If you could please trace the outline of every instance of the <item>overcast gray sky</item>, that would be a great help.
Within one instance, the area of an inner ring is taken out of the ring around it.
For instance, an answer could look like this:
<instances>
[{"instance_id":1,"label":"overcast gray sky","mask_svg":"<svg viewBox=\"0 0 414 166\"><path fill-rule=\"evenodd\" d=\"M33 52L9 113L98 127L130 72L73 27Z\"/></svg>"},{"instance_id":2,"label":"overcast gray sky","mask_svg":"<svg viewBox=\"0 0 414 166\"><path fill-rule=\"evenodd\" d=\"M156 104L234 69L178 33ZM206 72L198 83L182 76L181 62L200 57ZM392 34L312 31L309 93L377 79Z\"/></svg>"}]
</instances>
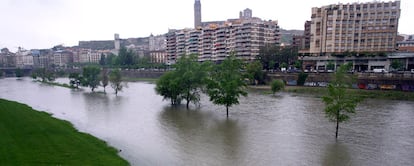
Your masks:
<instances>
[{"instance_id":1,"label":"overcast gray sky","mask_svg":"<svg viewBox=\"0 0 414 166\"><path fill-rule=\"evenodd\" d=\"M71 0L0 0L0 48L7 47L13 51L19 46L29 49L36 48L50 48L55 45L62 44L69 46L77 45L79 40L112 40L114 33L119 33L121 38L138 37L145 37L153 33L154 35L167 33L169 29L193 28L193 10L194 0ZM311 8L340 3L371 2L371 0L289 0L285 1L269 0L201 0L202 8L202 21L224 20L230 18L237 18L239 11L248 8L253 9L253 16L268 20L278 20L281 28L288 29L303 29L304 21L310 20ZM399 32L403 34L414 34L414 24L414 0L401 0L401 15L399 27Z\"/></svg>"}]
</instances>

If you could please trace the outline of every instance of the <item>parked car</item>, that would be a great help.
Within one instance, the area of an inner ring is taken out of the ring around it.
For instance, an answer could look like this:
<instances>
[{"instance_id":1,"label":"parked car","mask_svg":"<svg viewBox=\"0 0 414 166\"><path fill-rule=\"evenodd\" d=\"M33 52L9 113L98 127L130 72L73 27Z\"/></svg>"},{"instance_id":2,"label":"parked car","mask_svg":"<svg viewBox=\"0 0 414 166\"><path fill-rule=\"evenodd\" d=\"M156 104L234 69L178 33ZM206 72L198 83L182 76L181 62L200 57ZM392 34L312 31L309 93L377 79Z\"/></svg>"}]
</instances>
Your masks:
<instances>
[{"instance_id":1,"label":"parked car","mask_svg":"<svg viewBox=\"0 0 414 166\"><path fill-rule=\"evenodd\" d=\"M379 68L377 69L373 69L373 72L376 73L387 73L387 71L383 68Z\"/></svg>"}]
</instances>

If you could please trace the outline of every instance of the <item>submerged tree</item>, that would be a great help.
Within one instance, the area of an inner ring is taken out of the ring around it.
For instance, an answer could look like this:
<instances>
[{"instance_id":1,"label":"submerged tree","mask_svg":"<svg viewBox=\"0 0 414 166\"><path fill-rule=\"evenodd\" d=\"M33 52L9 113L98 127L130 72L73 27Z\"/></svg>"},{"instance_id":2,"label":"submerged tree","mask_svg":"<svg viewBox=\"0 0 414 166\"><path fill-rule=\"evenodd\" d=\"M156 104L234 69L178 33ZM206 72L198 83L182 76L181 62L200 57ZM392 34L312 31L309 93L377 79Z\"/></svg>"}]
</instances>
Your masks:
<instances>
[{"instance_id":1,"label":"submerged tree","mask_svg":"<svg viewBox=\"0 0 414 166\"><path fill-rule=\"evenodd\" d=\"M187 110L189 107L189 103L192 102L196 105L200 100L200 96L201 88L202 88L204 84L203 82L207 76L207 72L208 64L206 63L198 63L196 55L191 55L189 56L183 56L179 59L175 65L175 71L177 75L175 76L179 78L179 83L182 89L182 90L181 94L182 98L186 100L186 104Z\"/></svg>"},{"instance_id":2,"label":"submerged tree","mask_svg":"<svg viewBox=\"0 0 414 166\"><path fill-rule=\"evenodd\" d=\"M88 66L83 68L83 80L82 85L85 86L90 87L92 91L92 92L99 86L100 82L99 77L100 71L101 71L99 67L95 66Z\"/></svg>"},{"instance_id":3,"label":"submerged tree","mask_svg":"<svg viewBox=\"0 0 414 166\"><path fill-rule=\"evenodd\" d=\"M192 55L188 56L184 55L179 58L174 66L175 70L170 71L165 74L157 81L156 88L156 92L164 97L164 99L170 99L172 105L180 104L182 99L186 99L186 106L188 110L190 102L197 104L200 100L200 94L204 85L204 81L208 74L208 69L211 63L198 63L196 55Z\"/></svg>"},{"instance_id":4,"label":"submerged tree","mask_svg":"<svg viewBox=\"0 0 414 166\"><path fill-rule=\"evenodd\" d=\"M111 86L115 91L116 96L117 94L117 93L123 89L122 82L122 78L121 71L119 69L115 69L113 70L112 70L109 77L109 81L111 82Z\"/></svg>"},{"instance_id":5,"label":"submerged tree","mask_svg":"<svg viewBox=\"0 0 414 166\"><path fill-rule=\"evenodd\" d=\"M350 118L348 114L355 113L355 109L359 101L359 99L355 97L351 92L345 90L350 87L353 79L348 77L351 77L346 74L348 70L351 66L348 64L339 67L335 73L333 79L328 86L328 94L322 98L326 106L325 109L326 117L332 121L336 122L336 132L335 137L338 138L339 123L346 121Z\"/></svg>"},{"instance_id":6,"label":"submerged tree","mask_svg":"<svg viewBox=\"0 0 414 166\"><path fill-rule=\"evenodd\" d=\"M76 72L74 73L70 73L69 76L69 82L71 87L76 88L78 89L81 84L82 80L82 75L81 77L80 73L76 73Z\"/></svg>"},{"instance_id":7,"label":"submerged tree","mask_svg":"<svg viewBox=\"0 0 414 166\"><path fill-rule=\"evenodd\" d=\"M236 59L236 57L232 55L232 56L226 58L221 64L214 66L214 69L212 70L210 78L208 80L207 88L207 92L211 100L214 104L223 105L226 107L227 116L228 118L228 111L231 106L235 104L239 104L238 97L239 99L240 95L247 96L247 92L245 90L246 85L243 77L241 72L242 68L242 64L241 60Z\"/></svg>"},{"instance_id":8,"label":"submerged tree","mask_svg":"<svg viewBox=\"0 0 414 166\"><path fill-rule=\"evenodd\" d=\"M55 75L53 71L50 71L44 68L40 68L36 69L32 74L32 78L34 79L38 79L36 78L40 77L42 82L53 81L55 80Z\"/></svg>"},{"instance_id":9,"label":"submerged tree","mask_svg":"<svg viewBox=\"0 0 414 166\"><path fill-rule=\"evenodd\" d=\"M105 94L106 92L106 86L107 86L109 82L109 78L107 69L104 68L101 73L101 82L104 89Z\"/></svg>"},{"instance_id":10,"label":"submerged tree","mask_svg":"<svg viewBox=\"0 0 414 166\"><path fill-rule=\"evenodd\" d=\"M180 86L180 81L178 77L175 76L177 76L176 71L172 70L174 71L170 71L164 74L157 80L155 89L157 94L163 96L164 100L167 99L169 99L171 103L171 105L177 105L181 103L182 98L181 94L183 87Z\"/></svg>"}]
</instances>

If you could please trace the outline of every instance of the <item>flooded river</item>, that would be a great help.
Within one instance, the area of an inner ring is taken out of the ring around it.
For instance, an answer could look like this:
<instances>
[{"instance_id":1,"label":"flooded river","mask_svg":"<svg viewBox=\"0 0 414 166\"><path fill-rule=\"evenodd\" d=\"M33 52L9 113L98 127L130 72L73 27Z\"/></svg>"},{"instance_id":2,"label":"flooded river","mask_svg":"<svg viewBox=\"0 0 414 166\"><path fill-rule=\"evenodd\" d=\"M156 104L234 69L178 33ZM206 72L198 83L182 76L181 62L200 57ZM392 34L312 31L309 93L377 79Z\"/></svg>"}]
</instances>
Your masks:
<instances>
[{"instance_id":1,"label":"flooded river","mask_svg":"<svg viewBox=\"0 0 414 166\"><path fill-rule=\"evenodd\" d=\"M121 150L120 155L134 165L320 165L414 165L414 102L406 101L373 100L367 99L357 107L357 114L353 115L350 120L340 125L338 141L335 140L335 124L327 120L323 111L324 105L320 99L310 95L300 95L289 93L280 93L275 96L253 91L249 92L249 96L241 98L239 105L230 108L230 118L226 118L225 107L211 104L207 97L203 97L199 108L193 105L189 111L182 107L171 107L168 101L163 101L161 96L156 95L154 89L155 85L148 83L128 83L128 87L115 96L109 86L106 93L91 93L89 89L75 90L33 82L28 78L17 80L13 78L0 79L0 98L16 101L27 104L35 109L51 113L54 117L70 121L80 131L89 133L107 142L112 146ZM104 91L101 87L98 91Z\"/></svg>"}]
</instances>

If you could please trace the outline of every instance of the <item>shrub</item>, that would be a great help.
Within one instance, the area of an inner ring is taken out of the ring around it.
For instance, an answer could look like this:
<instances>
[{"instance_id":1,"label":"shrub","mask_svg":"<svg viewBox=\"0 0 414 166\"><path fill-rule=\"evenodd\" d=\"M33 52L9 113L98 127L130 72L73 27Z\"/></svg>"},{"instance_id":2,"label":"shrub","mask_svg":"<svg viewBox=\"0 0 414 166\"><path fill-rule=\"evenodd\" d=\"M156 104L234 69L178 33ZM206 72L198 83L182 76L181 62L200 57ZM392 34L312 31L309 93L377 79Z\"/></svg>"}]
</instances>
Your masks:
<instances>
[{"instance_id":1,"label":"shrub","mask_svg":"<svg viewBox=\"0 0 414 166\"><path fill-rule=\"evenodd\" d=\"M281 90L284 89L285 85L283 81L281 80L276 80L272 81L271 85L271 89L273 93L277 93L276 92Z\"/></svg>"}]
</instances>

